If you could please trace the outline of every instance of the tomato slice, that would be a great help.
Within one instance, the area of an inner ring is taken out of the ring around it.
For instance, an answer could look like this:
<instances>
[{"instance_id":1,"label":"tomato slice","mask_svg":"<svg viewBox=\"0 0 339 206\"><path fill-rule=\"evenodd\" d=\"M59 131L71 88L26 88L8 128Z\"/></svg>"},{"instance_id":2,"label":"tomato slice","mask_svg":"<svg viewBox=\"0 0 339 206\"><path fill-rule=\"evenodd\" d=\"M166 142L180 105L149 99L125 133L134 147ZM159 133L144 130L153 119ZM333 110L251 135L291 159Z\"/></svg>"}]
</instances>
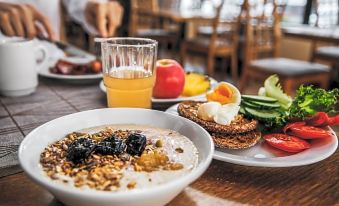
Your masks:
<instances>
[{"instance_id":1,"label":"tomato slice","mask_svg":"<svg viewBox=\"0 0 339 206\"><path fill-rule=\"evenodd\" d=\"M288 134L305 139L311 139L324 138L331 137L332 135L330 132L324 129L312 126L305 125L303 126L291 127L289 132L287 132Z\"/></svg>"},{"instance_id":2,"label":"tomato slice","mask_svg":"<svg viewBox=\"0 0 339 206\"><path fill-rule=\"evenodd\" d=\"M295 123L290 123L286 125L283 129L283 132L286 133L287 133L287 131L291 128L299 126L303 126L307 124L304 122L293 122Z\"/></svg>"},{"instance_id":3,"label":"tomato slice","mask_svg":"<svg viewBox=\"0 0 339 206\"><path fill-rule=\"evenodd\" d=\"M337 116L331 117L328 119L328 125L331 126L338 126L339 124L339 115L335 115Z\"/></svg>"},{"instance_id":4,"label":"tomato slice","mask_svg":"<svg viewBox=\"0 0 339 206\"><path fill-rule=\"evenodd\" d=\"M279 134L275 133L277 134L269 134L264 136L264 138L268 144L269 144L272 146L281 150L289 152L294 153L300 152L311 147L311 145L306 141L296 137L284 134Z\"/></svg>"},{"instance_id":5,"label":"tomato slice","mask_svg":"<svg viewBox=\"0 0 339 206\"><path fill-rule=\"evenodd\" d=\"M328 117L327 113L323 112L317 112L315 115L306 121L308 125L315 126L328 126L329 117Z\"/></svg>"}]
</instances>

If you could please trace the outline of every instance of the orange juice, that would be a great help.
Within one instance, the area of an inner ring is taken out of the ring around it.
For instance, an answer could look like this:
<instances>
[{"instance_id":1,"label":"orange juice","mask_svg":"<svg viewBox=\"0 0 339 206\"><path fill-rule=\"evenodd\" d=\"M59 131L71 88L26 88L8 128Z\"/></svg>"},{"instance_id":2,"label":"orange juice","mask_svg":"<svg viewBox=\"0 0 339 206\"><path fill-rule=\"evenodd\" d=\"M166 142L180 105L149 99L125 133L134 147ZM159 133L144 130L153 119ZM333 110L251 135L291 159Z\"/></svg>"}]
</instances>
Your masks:
<instances>
[{"instance_id":1,"label":"orange juice","mask_svg":"<svg viewBox=\"0 0 339 206\"><path fill-rule=\"evenodd\" d=\"M118 68L105 75L103 77L107 92L107 97L108 107L132 107L147 108L151 108L151 102L152 92L155 81L155 76L150 72L145 71L142 67L131 67Z\"/></svg>"}]
</instances>

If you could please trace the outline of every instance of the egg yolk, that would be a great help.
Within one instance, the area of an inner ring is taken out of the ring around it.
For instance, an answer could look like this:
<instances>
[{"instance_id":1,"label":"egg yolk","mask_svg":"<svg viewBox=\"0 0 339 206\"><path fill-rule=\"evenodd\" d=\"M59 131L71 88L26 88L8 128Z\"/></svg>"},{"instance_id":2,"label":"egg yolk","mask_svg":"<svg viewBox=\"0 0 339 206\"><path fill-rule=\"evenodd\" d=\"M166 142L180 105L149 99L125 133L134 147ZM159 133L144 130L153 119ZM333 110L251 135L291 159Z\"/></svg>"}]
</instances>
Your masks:
<instances>
[{"instance_id":1,"label":"egg yolk","mask_svg":"<svg viewBox=\"0 0 339 206\"><path fill-rule=\"evenodd\" d=\"M220 84L222 85L218 85L213 92L207 94L206 97L208 101L213 101L218 102L222 104L226 104L234 102L233 101L233 97L234 93L232 89L228 86L224 84Z\"/></svg>"}]
</instances>

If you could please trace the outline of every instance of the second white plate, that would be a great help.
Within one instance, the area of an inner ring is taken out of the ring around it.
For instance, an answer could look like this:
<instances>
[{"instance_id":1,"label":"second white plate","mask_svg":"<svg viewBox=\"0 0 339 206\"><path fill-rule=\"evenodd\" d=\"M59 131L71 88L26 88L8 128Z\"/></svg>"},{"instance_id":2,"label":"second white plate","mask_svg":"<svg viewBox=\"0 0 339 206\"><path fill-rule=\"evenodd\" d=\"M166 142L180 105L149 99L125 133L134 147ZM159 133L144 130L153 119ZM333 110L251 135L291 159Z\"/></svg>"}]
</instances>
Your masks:
<instances>
[{"instance_id":1,"label":"second white plate","mask_svg":"<svg viewBox=\"0 0 339 206\"><path fill-rule=\"evenodd\" d=\"M95 74L77 75L68 75L56 74L52 73L49 71L49 67L44 67L39 70L39 75L44 77L56 79L62 80L70 82L85 82L89 81L98 80L102 79L102 73Z\"/></svg>"},{"instance_id":2,"label":"second white plate","mask_svg":"<svg viewBox=\"0 0 339 206\"><path fill-rule=\"evenodd\" d=\"M325 159L332 155L336 150L338 146L338 139L334 131L330 128L329 128L333 134L332 138L322 139L315 139L310 141L311 148L297 154L289 153L276 149L267 144L263 141L261 141L253 147L246 149L238 150L222 149L216 148L214 153L213 158L222 161L242 165L248 166L267 167L289 167L306 165L315 163ZM171 114L179 115L177 111L178 103L165 111Z\"/></svg>"}]
</instances>

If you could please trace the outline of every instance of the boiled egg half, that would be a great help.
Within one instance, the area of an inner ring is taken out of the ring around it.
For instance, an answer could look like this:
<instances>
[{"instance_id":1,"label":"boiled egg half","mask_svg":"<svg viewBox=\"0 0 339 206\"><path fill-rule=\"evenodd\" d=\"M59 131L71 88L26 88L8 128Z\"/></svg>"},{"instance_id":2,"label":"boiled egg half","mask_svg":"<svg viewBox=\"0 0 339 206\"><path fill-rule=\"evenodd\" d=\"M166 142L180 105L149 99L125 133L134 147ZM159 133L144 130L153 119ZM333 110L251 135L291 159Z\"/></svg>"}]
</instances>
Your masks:
<instances>
[{"instance_id":1,"label":"boiled egg half","mask_svg":"<svg viewBox=\"0 0 339 206\"><path fill-rule=\"evenodd\" d=\"M218 102L222 105L232 103L239 105L240 105L241 101L241 95L238 89L233 85L229 83L225 82L220 82L212 91L206 94L207 101L210 102Z\"/></svg>"}]
</instances>

